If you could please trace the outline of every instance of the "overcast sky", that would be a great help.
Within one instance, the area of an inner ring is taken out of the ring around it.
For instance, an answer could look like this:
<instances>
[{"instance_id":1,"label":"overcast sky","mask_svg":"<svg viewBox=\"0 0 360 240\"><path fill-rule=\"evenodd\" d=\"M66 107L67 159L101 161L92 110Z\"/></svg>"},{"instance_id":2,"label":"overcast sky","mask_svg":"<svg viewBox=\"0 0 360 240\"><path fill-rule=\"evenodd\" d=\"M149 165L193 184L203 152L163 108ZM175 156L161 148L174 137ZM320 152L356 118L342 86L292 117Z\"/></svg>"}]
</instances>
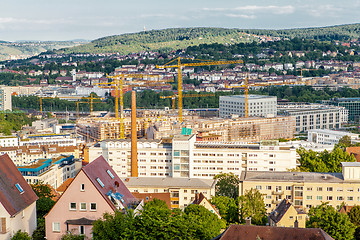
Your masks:
<instances>
[{"instance_id":1,"label":"overcast sky","mask_svg":"<svg viewBox=\"0 0 360 240\"><path fill-rule=\"evenodd\" d=\"M359 23L360 9L360 0L272 0L254 0L250 1L238 0L183 0L179 1L163 0L135 0L131 1L115 0L63 0L59 1L53 0L3 0L0 5L0 40L14 41L19 40L61 40L84 39L92 40L101 37L142 31L145 25L146 30L182 27L213 27L236 28L279 29L305 27L326 26L355 23Z\"/></svg>"}]
</instances>

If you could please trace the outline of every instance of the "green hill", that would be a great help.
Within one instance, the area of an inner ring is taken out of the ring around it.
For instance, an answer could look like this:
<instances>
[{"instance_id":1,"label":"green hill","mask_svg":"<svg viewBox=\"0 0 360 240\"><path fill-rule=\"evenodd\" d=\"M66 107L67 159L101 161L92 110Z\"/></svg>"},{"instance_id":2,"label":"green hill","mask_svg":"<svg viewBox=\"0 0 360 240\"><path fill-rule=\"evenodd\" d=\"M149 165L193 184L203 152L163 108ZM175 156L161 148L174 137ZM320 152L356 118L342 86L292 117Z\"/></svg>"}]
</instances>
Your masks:
<instances>
[{"instance_id":1,"label":"green hill","mask_svg":"<svg viewBox=\"0 0 360 240\"><path fill-rule=\"evenodd\" d=\"M295 37L328 41L335 40L345 40L358 39L360 36L360 24L350 24L348 25L343 25L327 27L290 29L278 30L236 29L214 28L176 28L160 30L155 30L143 32L126 34L104 37L82 45L71 48L62 49L57 52L62 53L91 53L118 52L124 54L150 50L153 51L167 52L173 50L183 49L192 46L215 43L224 44L234 44L244 42L258 41L261 36L269 36L285 38L291 38Z\"/></svg>"}]
</instances>

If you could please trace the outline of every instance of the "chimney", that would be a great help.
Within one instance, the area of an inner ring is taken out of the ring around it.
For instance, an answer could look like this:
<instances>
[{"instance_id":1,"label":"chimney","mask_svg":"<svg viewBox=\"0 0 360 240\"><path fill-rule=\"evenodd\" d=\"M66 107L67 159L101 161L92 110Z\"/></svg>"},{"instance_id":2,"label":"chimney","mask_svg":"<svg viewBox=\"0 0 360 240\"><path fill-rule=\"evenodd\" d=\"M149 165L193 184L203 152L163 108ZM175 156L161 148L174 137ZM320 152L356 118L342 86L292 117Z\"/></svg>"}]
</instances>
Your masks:
<instances>
[{"instance_id":1,"label":"chimney","mask_svg":"<svg viewBox=\"0 0 360 240\"><path fill-rule=\"evenodd\" d=\"M294 228L299 228L299 223L297 219L297 216L296 219L294 222Z\"/></svg>"},{"instance_id":2,"label":"chimney","mask_svg":"<svg viewBox=\"0 0 360 240\"><path fill-rule=\"evenodd\" d=\"M136 92L134 91L132 91L131 102L131 177L138 177L138 169L137 150L137 134L136 115Z\"/></svg>"},{"instance_id":3,"label":"chimney","mask_svg":"<svg viewBox=\"0 0 360 240\"><path fill-rule=\"evenodd\" d=\"M250 226L251 224L251 217L246 217L245 220L245 225L246 225Z\"/></svg>"}]
</instances>

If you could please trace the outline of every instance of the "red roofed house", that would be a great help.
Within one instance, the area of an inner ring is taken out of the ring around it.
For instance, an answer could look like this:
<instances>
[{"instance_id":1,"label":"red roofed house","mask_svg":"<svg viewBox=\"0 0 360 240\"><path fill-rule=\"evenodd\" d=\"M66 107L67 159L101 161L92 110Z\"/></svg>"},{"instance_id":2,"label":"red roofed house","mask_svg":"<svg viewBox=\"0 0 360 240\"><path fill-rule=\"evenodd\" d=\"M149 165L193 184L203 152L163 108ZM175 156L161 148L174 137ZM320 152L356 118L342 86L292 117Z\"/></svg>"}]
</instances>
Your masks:
<instances>
[{"instance_id":1,"label":"red roofed house","mask_svg":"<svg viewBox=\"0 0 360 240\"><path fill-rule=\"evenodd\" d=\"M215 207L215 206L210 203L204 195L203 193L198 193L200 194L195 194L195 199L192 204L200 205L203 206L211 212L217 215L218 218L221 219L221 216Z\"/></svg>"},{"instance_id":2,"label":"red roofed house","mask_svg":"<svg viewBox=\"0 0 360 240\"><path fill-rule=\"evenodd\" d=\"M47 239L55 240L60 239L63 234L70 231L76 234L84 235L91 239L92 231L92 222L97 219L101 218L105 212L113 213L116 210L124 210L128 208L135 208L138 204L137 199L132 195L128 189L116 174L104 158L100 156L92 162L81 169L81 170L70 184L50 211L45 217L46 235Z\"/></svg>"},{"instance_id":3,"label":"red roofed house","mask_svg":"<svg viewBox=\"0 0 360 240\"><path fill-rule=\"evenodd\" d=\"M36 228L36 201L38 198L30 186L26 181L13 162L7 154L0 156L0 239L9 239L19 230L27 232L31 235Z\"/></svg>"}]
</instances>

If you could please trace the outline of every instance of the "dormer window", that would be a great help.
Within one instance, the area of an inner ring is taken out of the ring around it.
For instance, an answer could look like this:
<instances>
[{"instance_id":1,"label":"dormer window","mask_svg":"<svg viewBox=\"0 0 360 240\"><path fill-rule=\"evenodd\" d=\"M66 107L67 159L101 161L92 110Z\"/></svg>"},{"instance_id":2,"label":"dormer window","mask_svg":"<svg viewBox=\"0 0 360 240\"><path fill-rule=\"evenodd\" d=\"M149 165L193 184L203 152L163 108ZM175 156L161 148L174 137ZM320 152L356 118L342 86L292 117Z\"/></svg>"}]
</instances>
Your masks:
<instances>
[{"instance_id":1,"label":"dormer window","mask_svg":"<svg viewBox=\"0 0 360 240\"><path fill-rule=\"evenodd\" d=\"M21 195L24 191L22 187L21 187L19 183L16 183L15 185L16 187L20 193Z\"/></svg>"},{"instance_id":2,"label":"dormer window","mask_svg":"<svg viewBox=\"0 0 360 240\"><path fill-rule=\"evenodd\" d=\"M114 175L109 171L111 170L108 170L106 171L111 178L114 179Z\"/></svg>"}]
</instances>

